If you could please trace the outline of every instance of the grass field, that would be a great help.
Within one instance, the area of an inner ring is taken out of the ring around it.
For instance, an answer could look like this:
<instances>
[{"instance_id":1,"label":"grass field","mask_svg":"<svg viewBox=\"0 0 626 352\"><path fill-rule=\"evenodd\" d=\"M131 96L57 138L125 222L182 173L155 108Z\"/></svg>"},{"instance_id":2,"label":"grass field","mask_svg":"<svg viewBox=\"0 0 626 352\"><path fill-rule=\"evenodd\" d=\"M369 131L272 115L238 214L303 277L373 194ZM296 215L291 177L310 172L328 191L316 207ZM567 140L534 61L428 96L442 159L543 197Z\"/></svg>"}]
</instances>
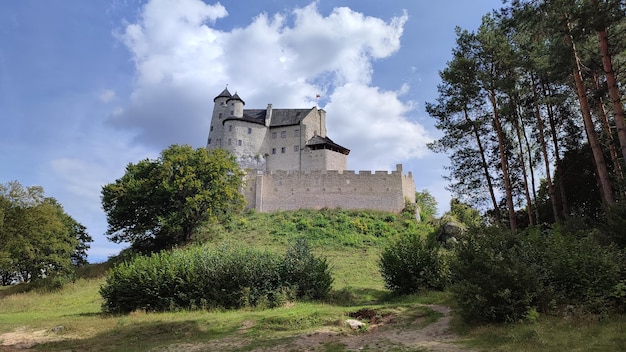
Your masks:
<instances>
[{"instance_id":1,"label":"grass field","mask_svg":"<svg viewBox=\"0 0 626 352\"><path fill-rule=\"evenodd\" d=\"M128 315L108 315L101 313L102 299L97 291L105 280L100 274L104 265L94 265L83 271L80 278L57 291L33 290L23 293L24 286L0 287L0 352L25 347L45 351L203 351L302 350L302 337L310 337L308 350L331 351L347 351L350 345L334 340L313 340L321 331L346 338L354 335L365 340L375 334L367 328L353 331L342 322L361 311L371 312L377 321L388 319L388 328L412 333L436 321L441 315L423 304L455 305L448 293L426 292L415 296L394 297L385 289L377 264L378 256L389 237L402 234L403 229L428 231L428 227L412 228L401 218L382 213L368 214L340 213L336 218L331 211L321 212L287 212L270 215L258 214L235 220L226 227L206 231L202 240L221 241L239 241L283 253L291 238L302 236L309 238L316 253L327 257L333 268L334 284L330 297L324 302L292 302L280 308L153 313L135 312ZM458 318L453 319L452 328L460 334L458 351L626 351L626 320L624 316L611 317L600 320L590 317L542 317L533 323L473 327L462 324ZM383 338L370 342L364 350L423 351L428 349L403 347Z\"/></svg>"}]
</instances>

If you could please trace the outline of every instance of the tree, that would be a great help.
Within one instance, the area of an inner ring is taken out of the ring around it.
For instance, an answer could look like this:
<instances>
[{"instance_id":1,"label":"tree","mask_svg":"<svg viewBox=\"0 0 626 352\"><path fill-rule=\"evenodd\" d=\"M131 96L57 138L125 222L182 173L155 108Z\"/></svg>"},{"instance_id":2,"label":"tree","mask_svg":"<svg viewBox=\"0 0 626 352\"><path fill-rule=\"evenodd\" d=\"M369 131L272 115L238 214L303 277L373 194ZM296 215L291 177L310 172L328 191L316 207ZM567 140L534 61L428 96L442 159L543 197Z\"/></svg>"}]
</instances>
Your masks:
<instances>
[{"instance_id":1,"label":"tree","mask_svg":"<svg viewBox=\"0 0 626 352\"><path fill-rule=\"evenodd\" d=\"M115 243L129 242L135 251L156 251L182 244L188 243L199 226L209 220L219 219L222 215L242 209L244 200L238 189L242 186L243 173L237 164L234 157L223 149L207 150L201 147L195 150L189 146L173 145L161 152L160 158L153 160L146 159L134 164L129 164L123 177L102 188L102 202L107 218L108 224L107 237Z\"/></svg>"},{"instance_id":2,"label":"tree","mask_svg":"<svg viewBox=\"0 0 626 352\"><path fill-rule=\"evenodd\" d=\"M425 189L420 192L416 192L415 201L417 206L419 206L420 212L420 218L424 221L428 221L434 218L437 212L437 206L438 204L436 199Z\"/></svg>"},{"instance_id":3,"label":"tree","mask_svg":"<svg viewBox=\"0 0 626 352\"><path fill-rule=\"evenodd\" d=\"M30 281L34 279L67 272L72 266L86 263L86 251L89 247L88 243L92 241L91 237L85 232L85 228L64 212L62 206L53 198L45 197L43 188L34 186L25 188L17 182L10 182L6 184L0 184L0 277L4 285L9 284L13 281Z\"/></svg>"}]
</instances>

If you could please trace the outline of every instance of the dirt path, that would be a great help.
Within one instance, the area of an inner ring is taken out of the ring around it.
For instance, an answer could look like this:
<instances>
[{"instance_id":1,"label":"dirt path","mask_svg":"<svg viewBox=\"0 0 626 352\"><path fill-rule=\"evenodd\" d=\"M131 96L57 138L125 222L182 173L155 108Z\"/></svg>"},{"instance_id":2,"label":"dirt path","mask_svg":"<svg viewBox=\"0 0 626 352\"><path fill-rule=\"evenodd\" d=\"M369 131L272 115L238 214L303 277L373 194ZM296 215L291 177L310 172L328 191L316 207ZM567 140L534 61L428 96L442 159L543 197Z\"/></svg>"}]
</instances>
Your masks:
<instances>
[{"instance_id":1,"label":"dirt path","mask_svg":"<svg viewBox=\"0 0 626 352\"><path fill-rule=\"evenodd\" d=\"M416 321L411 324L404 324L400 327L394 324L392 316L372 324L363 332L354 332L329 328L316 332L298 336L287 345L279 345L253 351L275 351L279 352L296 351L324 351L328 345L344 346L346 351L358 351L362 350L377 351L386 351L391 349L402 350L406 349L437 352L469 352L473 351L457 344L458 336L449 331L451 318L451 308L438 305L424 305L429 308L444 315L435 322L423 327L423 320ZM32 331L22 328L10 333L0 334L0 352L9 351L21 351L32 348L34 345L61 339L58 335L50 331ZM206 343L192 344L179 344L157 349L161 352L214 351L219 350L224 351L241 349L251 342L244 338L227 338ZM240 330L241 335L248 329L254 327L254 322L244 322Z\"/></svg>"},{"instance_id":2,"label":"dirt path","mask_svg":"<svg viewBox=\"0 0 626 352\"><path fill-rule=\"evenodd\" d=\"M384 323L378 326L374 326L366 332L352 335L322 332L297 338L285 351L293 350L296 345L296 350L303 351L315 351L320 350L322 345L331 343L344 345L346 350L353 351L365 350L384 351L394 348L406 348L437 352L468 352L472 351L455 344L459 337L449 331L451 316L450 308L438 305L425 305L429 308L443 314L439 320L420 329L403 328L397 329Z\"/></svg>"}]
</instances>

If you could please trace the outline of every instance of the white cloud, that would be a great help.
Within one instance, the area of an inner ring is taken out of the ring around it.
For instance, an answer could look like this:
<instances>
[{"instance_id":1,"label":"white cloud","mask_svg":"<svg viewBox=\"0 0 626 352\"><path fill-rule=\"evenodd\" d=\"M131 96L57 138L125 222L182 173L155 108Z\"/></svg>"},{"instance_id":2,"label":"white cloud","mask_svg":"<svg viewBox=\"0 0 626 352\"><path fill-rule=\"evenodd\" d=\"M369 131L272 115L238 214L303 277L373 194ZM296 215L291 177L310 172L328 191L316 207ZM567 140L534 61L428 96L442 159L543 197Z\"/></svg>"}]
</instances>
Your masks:
<instances>
[{"instance_id":1,"label":"white cloud","mask_svg":"<svg viewBox=\"0 0 626 352\"><path fill-rule=\"evenodd\" d=\"M106 103L111 101L116 98L116 96L115 91L114 91L110 89L105 89L101 91L98 97L101 101Z\"/></svg>"},{"instance_id":2,"label":"white cloud","mask_svg":"<svg viewBox=\"0 0 626 352\"><path fill-rule=\"evenodd\" d=\"M332 96L332 101L326 108L334 113L327 117L328 130L332 132L332 139L352 150L349 157L349 167L356 169L392 169L396 163L423 156L428 152L426 145L431 139L425 129L419 124L410 120L405 116L411 111L412 103L404 103L398 99L399 92L384 91L374 87L356 84L348 84L337 89ZM407 88L402 86L400 93Z\"/></svg>"},{"instance_id":3,"label":"white cloud","mask_svg":"<svg viewBox=\"0 0 626 352\"><path fill-rule=\"evenodd\" d=\"M221 4L209 5L199 0L164 1L153 0L144 7L138 23L128 25L119 37L131 53L136 67L136 81L129 105L109 116L109 123L120 129L135 131L138 142L163 148L173 143L187 143L196 146L205 145L213 99L228 83L231 92L238 92L249 108L263 108L270 102L277 108L309 107L316 104L315 95L321 92L328 114L329 137L351 149L349 164L356 168L389 168L396 163L422 156L429 138L423 127L409 118L414 103L400 100L411 88L405 84L397 91L387 91L371 85L375 60L389 57L401 48L400 41L408 16L406 12L388 21L362 14L345 7L335 8L327 15L321 14L315 3L280 14L259 14L249 25L226 31L217 29L215 23L228 14Z\"/></svg>"}]
</instances>

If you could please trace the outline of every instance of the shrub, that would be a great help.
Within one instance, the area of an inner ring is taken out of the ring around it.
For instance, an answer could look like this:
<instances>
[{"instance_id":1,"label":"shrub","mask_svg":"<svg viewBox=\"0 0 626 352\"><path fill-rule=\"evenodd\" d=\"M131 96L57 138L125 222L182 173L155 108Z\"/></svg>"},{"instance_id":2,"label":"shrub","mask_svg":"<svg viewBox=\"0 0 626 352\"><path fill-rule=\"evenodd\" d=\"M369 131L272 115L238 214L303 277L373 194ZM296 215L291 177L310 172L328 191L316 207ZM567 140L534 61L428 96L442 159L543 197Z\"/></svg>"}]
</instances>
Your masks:
<instances>
[{"instance_id":1,"label":"shrub","mask_svg":"<svg viewBox=\"0 0 626 352\"><path fill-rule=\"evenodd\" d=\"M494 228L488 228L479 233L474 232L458 245L455 259L451 264L453 286L452 291L458 303L461 316L467 321L480 323L517 321L528 317L533 310L543 313L556 312L563 308L573 306L576 312L599 314L621 311L624 306L620 288L625 276L624 255L614 247L599 245L592 236L562 235L556 230L540 232L531 229L527 232L514 234L506 230Z\"/></svg>"},{"instance_id":2,"label":"shrub","mask_svg":"<svg viewBox=\"0 0 626 352\"><path fill-rule=\"evenodd\" d=\"M103 311L113 313L127 313L135 310L156 311L167 311L184 309L257 307L276 307L292 297L322 298L327 295L333 281L326 260L317 258L312 255L307 243L298 241L287 253L284 257L268 252L259 251L252 248L238 248L226 245L216 248L210 248L206 246L153 254L149 256L138 256L111 269L100 292L104 299Z\"/></svg>"},{"instance_id":3,"label":"shrub","mask_svg":"<svg viewBox=\"0 0 626 352\"><path fill-rule=\"evenodd\" d=\"M379 265L383 279L387 288L397 293L404 294L414 293L420 290L427 289L441 290L445 288L448 278L447 267L443 256L440 247L437 242L431 239L425 239L421 236L415 233L411 233L401 237L384 249L380 256Z\"/></svg>"},{"instance_id":4,"label":"shrub","mask_svg":"<svg viewBox=\"0 0 626 352\"><path fill-rule=\"evenodd\" d=\"M537 254L533 247L522 241L521 237L508 231L495 228L491 228L482 233L472 233L466 240L459 243L455 259L451 263L451 271L453 284L452 291L459 306L459 313L466 321L482 323L487 322L506 322L517 321L524 318L530 310L538 295L543 278L537 274L541 271L536 262Z\"/></svg>"},{"instance_id":5,"label":"shrub","mask_svg":"<svg viewBox=\"0 0 626 352\"><path fill-rule=\"evenodd\" d=\"M289 248L281 265L281 275L286 284L295 290L297 298L302 298L321 299L327 296L331 288L333 281L326 258L318 258L314 256L307 241L304 239L300 238Z\"/></svg>"}]
</instances>

